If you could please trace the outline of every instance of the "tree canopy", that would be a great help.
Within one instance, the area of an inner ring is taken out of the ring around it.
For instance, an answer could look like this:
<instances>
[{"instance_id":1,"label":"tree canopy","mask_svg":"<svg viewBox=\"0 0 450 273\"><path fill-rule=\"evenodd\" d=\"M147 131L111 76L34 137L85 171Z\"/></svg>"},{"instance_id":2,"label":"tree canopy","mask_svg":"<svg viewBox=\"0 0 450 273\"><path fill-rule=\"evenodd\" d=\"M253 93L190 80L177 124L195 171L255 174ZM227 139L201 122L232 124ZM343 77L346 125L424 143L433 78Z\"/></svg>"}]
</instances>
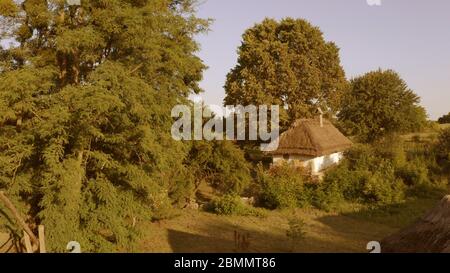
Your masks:
<instances>
[{"instance_id":1,"label":"tree canopy","mask_svg":"<svg viewBox=\"0 0 450 273\"><path fill-rule=\"evenodd\" d=\"M339 49L333 42L326 42L320 29L301 19L286 18L278 22L272 19L266 19L261 23L249 29L243 34L242 43L238 50L238 63L228 75L225 86L226 96L225 105L254 105L271 104L280 105L281 110L280 117L284 127L299 118L311 117L317 110L319 106L331 115L339 109L341 94L346 85L345 73L340 64Z\"/></svg>"},{"instance_id":2,"label":"tree canopy","mask_svg":"<svg viewBox=\"0 0 450 273\"><path fill-rule=\"evenodd\" d=\"M208 21L195 17L192 0L101 0L81 1L81 6L69 6L65 0L28 0L22 1L0 0L1 38L12 41L11 47L0 49L0 190L5 190L29 220L30 225L45 224L47 232L47 247L52 251L64 251L67 243L74 240L80 242L84 251L111 251L130 246L139 233L136 223L162 214L172 201L169 197L185 167L182 160L187 154L187 146L171 139L170 130L171 123L170 110L174 105L186 100L189 94L201 92L198 84L205 66L195 53L199 48L192 36L207 29Z\"/></svg>"},{"instance_id":3,"label":"tree canopy","mask_svg":"<svg viewBox=\"0 0 450 273\"><path fill-rule=\"evenodd\" d=\"M427 117L425 109L419 105L420 99L407 85L403 79L394 70L382 70L380 69L352 79L350 89L345 93L341 110L338 115L339 119L347 130L348 134L359 136L364 141L373 141L387 134L398 132L407 132L419 130L426 125Z\"/></svg>"},{"instance_id":4,"label":"tree canopy","mask_svg":"<svg viewBox=\"0 0 450 273\"><path fill-rule=\"evenodd\" d=\"M447 113L449 114L443 116L438 119L438 123L442 124L446 124L450 123L450 113Z\"/></svg>"},{"instance_id":5,"label":"tree canopy","mask_svg":"<svg viewBox=\"0 0 450 273\"><path fill-rule=\"evenodd\" d=\"M204 181L214 188L217 191L224 194L241 194L250 184L252 179L250 169L251 165L246 161L243 151L230 141L200 141L194 143L191 149L186 163L192 173L196 178L197 186Z\"/></svg>"}]
</instances>

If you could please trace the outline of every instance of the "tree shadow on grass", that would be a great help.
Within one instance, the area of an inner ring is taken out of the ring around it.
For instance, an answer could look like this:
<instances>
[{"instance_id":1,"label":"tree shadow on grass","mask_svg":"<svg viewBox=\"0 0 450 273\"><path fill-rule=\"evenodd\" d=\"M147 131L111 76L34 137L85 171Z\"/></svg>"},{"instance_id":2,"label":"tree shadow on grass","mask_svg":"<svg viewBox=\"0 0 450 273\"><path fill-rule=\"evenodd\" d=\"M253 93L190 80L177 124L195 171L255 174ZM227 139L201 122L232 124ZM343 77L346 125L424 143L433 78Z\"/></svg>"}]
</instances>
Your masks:
<instances>
[{"instance_id":1,"label":"tree shadow on grass","mask_svg":"<svg viewBox=\"0 0 450 273\"><path fill-rule=\"evenodd\" d=\"M427 198L410 198L405 203L380 207L379 208L365 209L348 213L344 213L334 216L323 216L317 220L328 226L340 236L349 240L354 240L361 248L365 248L365 244L371 241L380 241L394 233L416 222L426 213L437 205L440 199L437 197L431 197Z\"/></svg>"},{"instance_id":2,"label":"tree shadow on grass","mask_svg":"<svg viewBox=\"0 0 450 273\"><path fill-rule=\"evenodd\" d=\"M169 243L174 253L206 253L211 252L216 253L231 252L234 244L233 241L190 233L186 232L169 229L168 234Z\"/></svg>"},{"instance_id":3,"label":"tree shadow on grass","mask_svg":"<svg viewBox=\"0 0 450 273\"><path fill-rule=\"evenodd\" d=\"M294 242L285 235L275 234L250 229L246 229L232 224L225 223L218 225L204 225L202 232L208 235L201 235L172 229L168 229L168 239L173 252L178 253L265 253L269 252L278 253L290 253L294 252L303 253L307 253L312 252L317 253L326 252L324 253L337 252L352 252L348 249L344 248L337 242L335 243L306 235L304 239ZM236 241L236 234L239 234L240 238L246 237L248 245L242 247L242 241Z\"/></svg>"}]
</instances>

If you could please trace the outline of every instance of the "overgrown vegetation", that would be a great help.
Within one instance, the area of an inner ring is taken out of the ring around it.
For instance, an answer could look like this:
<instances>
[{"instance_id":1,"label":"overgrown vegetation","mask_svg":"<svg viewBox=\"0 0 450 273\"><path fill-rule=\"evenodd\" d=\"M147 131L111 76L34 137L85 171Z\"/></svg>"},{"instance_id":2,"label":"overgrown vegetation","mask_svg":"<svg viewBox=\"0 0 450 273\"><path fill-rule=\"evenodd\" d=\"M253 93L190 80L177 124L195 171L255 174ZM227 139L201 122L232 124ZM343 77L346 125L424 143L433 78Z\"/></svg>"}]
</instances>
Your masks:
<instances>
[{"instance_id":1,"label":"overgrown vegetation","mask_svg":"<svg viewBox=\"0 0 450 273\"><path fill-rule=\"evenodd\" d=\"M320 198L318 203L319 207L327 209L334 208L342 201L357 202L374 206L384 206L403 202L406 197L429 194L439 191L445 191L448 186L448 180L445 175L445 171L437 161L437 151L440 150L440 145L414 143L409 149L405 149L406 144L398 138L389 137L372 145L364 144L358 145L348 152L344 162L327 173L321 186L324 198Z\"/></svg>"},{"instance_id":2,"label":"overgrown vegetation","mask_svg":"<svg viewBox=\"0 0 450 273\"><path fill-rule=\"evenodd\" d=\"M312 201L312 188L311 178L304 169L294 167L288 164L285 164L280 166L276 166L266 171L260 164L257 169L256 182L255 188L257 186L258 203L262 206L270 209L281 208L291 208L308 206Z\"/></svg>"},{"instance_id":3,"label":"overgrown vegetation","mask_svg":"<svg viewBox=\"0 0 450 273\"><path fill-rule=\"evenodd\" d=\"M309 174L300 168L296 168L288 164L264 170L260 165L257 172L256 185L259 205L269 209L281 208L316 207L327 210L336 209L348 202L361 204L372 208L400 204L410 197L423 197L437 193L441 193L448 189L448 162L448 148L449 130L442 132L437 143L421 142L416 143L412 142L405 143L399 137L392 135L387 137L372 144L357 144L345 154L345 159L337 166L327 171L322 182L314 181Z\"/></svg>"},{"instance_id":4,"label":"overgrown vegetation","mask_svg":"<svg viewBox=\"0 0 450 273\"><path fill-rule=\"evenodd\" d=\"M221 215L226 215L249 216L256 216L261 217L265 216L265 211L259 208L255 208L250 205L243 202L241 197L232 194L228 194L214 200L208 205L208 209L214 213Z\"/></svg>"}]
</instances>

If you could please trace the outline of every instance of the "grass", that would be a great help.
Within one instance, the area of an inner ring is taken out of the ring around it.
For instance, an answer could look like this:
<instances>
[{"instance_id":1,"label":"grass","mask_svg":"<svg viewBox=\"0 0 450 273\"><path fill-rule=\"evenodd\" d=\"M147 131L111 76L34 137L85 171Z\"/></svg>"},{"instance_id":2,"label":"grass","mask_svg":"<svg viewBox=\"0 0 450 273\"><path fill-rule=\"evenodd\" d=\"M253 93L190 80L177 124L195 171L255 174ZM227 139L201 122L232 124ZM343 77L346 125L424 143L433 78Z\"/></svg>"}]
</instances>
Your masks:
<instances>
[{"instance_id":1,"label":"grass","mask_svg":"<svg viewBox=\"0 0 450 273\"><path fill-rule=\"evenodd\" d=\"M153 223L145 223L145 240L140 243L139 252L154 252L199 253L252 252L256 253L265 252L323 252L327 253L342 252L366 252L366 246L369 241L379 241L391 234L413 223L428 210L434 207L442 196L422 199L411 199L403 204L375 210L371 210L357 205L349 204L339 212L330 213L314 209L305 209L268 211L266 217L220 216L200 211L184 210L180 212L178 217ZM289 229L289 221L294 215L304 221L305 238L301 239L292 249L291 239L286 236ZM235 232L241 235L248 236L249 246L244 250L235 245Z\"/></svg>"},{"instance_id":2,"label":"grass","mask_svg":"<svg viewBox=\"0 0 450 273\"><path fill-rule=\"evenodd\" d=\"M429 128L423 131L424 132L412 133L402 135L402 137L405 141L414 142L416 138L422 141L432 141L438 136L439 130L443 130L449 128L450 128L450 124L439 124L439 125L438 129Z\"/></svg>"}]
</instances>

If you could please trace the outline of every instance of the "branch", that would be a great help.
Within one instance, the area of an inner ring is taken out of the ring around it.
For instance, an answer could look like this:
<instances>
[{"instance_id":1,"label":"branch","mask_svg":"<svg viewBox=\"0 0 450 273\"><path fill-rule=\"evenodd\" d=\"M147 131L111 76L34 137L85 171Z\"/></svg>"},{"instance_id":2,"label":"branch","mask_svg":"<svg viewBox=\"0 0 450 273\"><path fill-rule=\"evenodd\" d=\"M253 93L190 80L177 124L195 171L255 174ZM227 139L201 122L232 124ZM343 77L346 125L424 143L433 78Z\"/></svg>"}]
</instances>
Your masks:
<instances>
[{"instance_id":1,"label":"branch","mask_svg":"<svg viewBox=\"0 0 450 273\"><path fill-rule=\"evenodd\" d=\"M132 70L131 69L130 74L132 74L136 72L138 70L144 65L142 63L140 64Z\"/></svg>"},{"instance_id":2,"label":"branch","mask_svg":"<svg viewBox=\"0 0 450 273\"><path fill-rule=\"evenodd\" d=\"M2 201L5 205L13 214L13 215L17 220L19 224L23 229L30 237L31 241L37 246L39 246L39 242L38 240L29 227L20 215L16 208L15 207L12 203L6 196L3 191L0 191L0 201Z\"/></svg>"}]
</instances>

